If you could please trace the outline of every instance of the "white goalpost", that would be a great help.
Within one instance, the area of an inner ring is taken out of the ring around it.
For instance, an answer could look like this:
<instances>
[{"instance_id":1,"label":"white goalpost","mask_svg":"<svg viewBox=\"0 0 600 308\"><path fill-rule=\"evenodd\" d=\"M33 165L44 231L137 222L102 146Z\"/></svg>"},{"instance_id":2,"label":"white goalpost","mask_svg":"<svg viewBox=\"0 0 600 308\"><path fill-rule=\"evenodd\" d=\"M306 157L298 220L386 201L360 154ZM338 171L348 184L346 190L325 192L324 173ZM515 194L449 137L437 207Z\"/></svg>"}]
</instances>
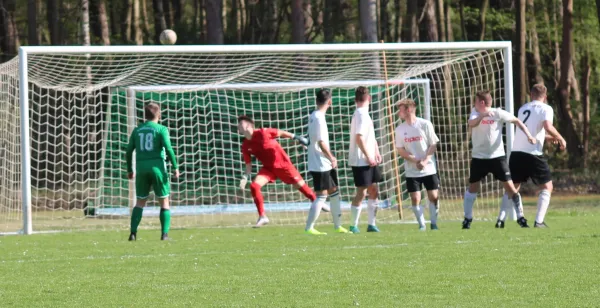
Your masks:
<instances>
[{"instance_id":1,"label":"white goalpost","mask_svg":"<svg viewBox=\"0 0 600 308\"><path fill-rule=\"evenodd\" d=\"M332 89L334 103L327 115L333 151L340 162L340 189L346 207L354 190L347 162L347 151L354 90L358 86L368 86L373 96L371 111L384 160L379 217L382 222L397 222L400 204L408 205L401 160L394 155L393 130L400 121L394 104L400 99L411 98L417 101L419 115L432 121L440 138L436 159L441 178L440 219L455 220L462 218L462 197L468 181L470 155L469 134L466 121L474 94L483 89L491 90L495 105L513 113L511 42L436 43L204 46L88 46L21 47L18 58L0 65L0 154L7 158L0 164L0 233L30 233L43 231L127 228L134 194L132 183L125 178L124 153L128 135L142 118L142 106L149 101L158 102L162 110L162 124L168 126L183 176L172 183L173 227L242 226L254 222L256 214L249 191L240 191L236 184L243 171L240 149L241 138L235 130L237 116L245 114L255 117L259 126L283 129L299 134L306 134L307 119L314 106L315 91L324 87ZM301 194L280 183L264 187L266 209L276 224L302 224L308 207ZM475 209L476 218L489 219L496 214L501 195L501 186L490 178L484 182ZM307 181L305 150L283 139L282 145ZM513 127L509 124L506 131L507 153L512 149ZM152 217L142 220L142 227L158 225ZM154 215L151 203L144 216ZM326 214L320 221L330 220ZM404 220L414 220L410 214Z\"/></svg>"}]
</instances>

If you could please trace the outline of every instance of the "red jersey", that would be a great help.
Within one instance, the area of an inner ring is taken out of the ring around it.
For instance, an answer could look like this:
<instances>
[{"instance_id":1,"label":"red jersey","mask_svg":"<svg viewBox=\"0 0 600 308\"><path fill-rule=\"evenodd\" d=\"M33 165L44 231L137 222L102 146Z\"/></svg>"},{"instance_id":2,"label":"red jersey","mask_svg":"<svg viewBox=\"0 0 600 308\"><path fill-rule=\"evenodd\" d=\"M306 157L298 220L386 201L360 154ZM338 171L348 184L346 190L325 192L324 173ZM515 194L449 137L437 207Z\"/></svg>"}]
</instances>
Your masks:
<instances>
[{"instance_id":1,"label":"red jersey","mask_svg":"<svg viewBox=\"0 0 600 308\"><path fill-rule=\"evenodd\" d=\"M253 134L251 140L244 139L242 146L242 152L245 163L251 163L251 155L253 155L267 168L283 168L292 165L291 160L276 139L278 134L278 130L271 128L264 128L260 129L256 129Z\"/></svg>"}]
</instances>

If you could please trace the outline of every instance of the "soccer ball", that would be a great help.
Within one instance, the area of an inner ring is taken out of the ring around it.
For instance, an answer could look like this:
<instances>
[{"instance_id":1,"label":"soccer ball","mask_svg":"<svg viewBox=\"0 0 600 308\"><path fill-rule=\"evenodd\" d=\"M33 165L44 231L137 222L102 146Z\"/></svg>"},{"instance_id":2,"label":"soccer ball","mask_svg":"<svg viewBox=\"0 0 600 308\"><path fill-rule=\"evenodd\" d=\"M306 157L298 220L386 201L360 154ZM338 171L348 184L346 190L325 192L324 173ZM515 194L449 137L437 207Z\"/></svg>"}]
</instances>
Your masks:
<instances>
[{"instance_id":1,"label":"soccer ball","mask_svg":"<svg viewBox=\"0 0 600 308\"><path fill-rule=\"evenodd\" d=\"M172 45L176 43L177 37L176 33L173 30L167 29L160 34L160 40L161 44L166 45Z\"/></svg>"}]
</instances>

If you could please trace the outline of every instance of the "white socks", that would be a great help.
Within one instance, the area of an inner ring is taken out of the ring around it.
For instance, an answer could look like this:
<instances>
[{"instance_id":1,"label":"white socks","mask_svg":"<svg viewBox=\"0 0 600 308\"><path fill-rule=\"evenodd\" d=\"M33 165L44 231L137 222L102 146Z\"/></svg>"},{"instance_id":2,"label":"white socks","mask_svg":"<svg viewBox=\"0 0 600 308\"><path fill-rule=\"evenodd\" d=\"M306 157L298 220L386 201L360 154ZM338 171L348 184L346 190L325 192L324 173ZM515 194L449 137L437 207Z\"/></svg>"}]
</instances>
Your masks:
<instances>
[{"instance_id":1,"label":"white socks","mask_svg":"<svg viewBox=\"0 0 600 308\"><path fill-rule=\"evenodd\" d=\"M436 225L437 224L437 220L439 208L437 204L430 202L429 202L430 220L432 225Z\"/></svg>"},{"instance_id":2,"label":"white socks","mask_svg":"<svg viewBox=\"0 0 600 308\"><path fill-rule=\"evenodd\" d=\"M499 214L497 219L501 221L505 221L507 213L510 209L509 200L507 193L504 193L501 203L500 210Z\"/></svg>"},{"instance_id":3,"label":"white socks","mask_svg":"<svg viewBox=\"0 0 600 308\"><path fill-rule=\"evenodd\" d=\"M549 191L544 189L540 193L538 197L537 209L537 213L535 221L538 223L543 223L550 202L551 194Z\"/></svg>"},{"instance_id":4,"label":"white socks","mask_svg":"<svg viewBox=\"0 0 600 308\"><path fill-rule=\"evenodd\" d=\"M372 225L375 226L376 222L377 202L379 201L376 199L368 199L368 208L367 206L368 214L368 225Z\"/></svg>"},{"instance_id":5,"label":"white socks","mask_svg":"<svg viewBox=\"0 0 600 308\"><path fill-rule=\"evenodd\" d=\"M472 193L467 190L465 193L464 198L464 217L468 219L472 219L473 217L473 206L475 201L477 197L477 193Z\"/></svg>"},{"instance_id":6,"label":"white socks","mask_svg":"<svg viewBox=\"0 0 600 308\"><path fill-rule=\"evenodd\" d=\"M316 221L320 213L322 207L327 198L326 196L318 195L316 199L313 202L309 211L307 220L305 230L309 230L313 228Z\"/></svg>"},{"instance_id":7,"label":"white socks","mask_svg":"<svg viewBox=\"0 0 600 308\"><path fill-rule=\"evenodd\" d=\"M351 226L356 226L357 228L360 215L362 209L360 204L357 206L352 205L351 208Z\"/></svg>"},{"instance_id":8,"label":"white socks","mask_svg":"<svg viewBox=\"0 0 600 308\"><path fill-rule=\"evenodd\" d=\"M521 219L524 215L523 211L523 207L521 197L521 195L517 192L516 194L512 196L512 200L517 213L517 218Z\"/></svg>"},{"instance_id":9,"label":"white socks","mask_svg":"<svg viewBox=\"0 0 600 308\"><path fill-rule=\"evenodd\" d=\"M420 205L415 205L417 206L412 206L413 213L414 213L416 218L418 222L420 227L426 226L425 225L425 221L423 213L423 211Z\"/></svg>"},{"instance_id":10,"label":"white socks","mask_svg":"<svg viewBox=\"0 0 600 308\"><path fill-rule=\"evenodd\" d=\"M341 213L342 215L341 209L339 192L337 191L330 195L330 205L331 213L335 229L339 228L341 225Z\"/></svg>"}]
</instances>

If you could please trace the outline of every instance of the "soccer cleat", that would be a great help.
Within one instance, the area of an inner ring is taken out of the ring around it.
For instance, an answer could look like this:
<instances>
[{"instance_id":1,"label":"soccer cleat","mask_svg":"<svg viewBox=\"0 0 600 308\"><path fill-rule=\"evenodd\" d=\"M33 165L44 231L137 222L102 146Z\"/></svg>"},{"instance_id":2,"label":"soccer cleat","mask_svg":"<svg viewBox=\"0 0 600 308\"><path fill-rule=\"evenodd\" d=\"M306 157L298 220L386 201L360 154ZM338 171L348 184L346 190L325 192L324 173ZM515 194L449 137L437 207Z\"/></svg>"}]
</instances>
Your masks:
<instances>
[{"instance_id":1,"label":"soccer cleat","mask_svg":"<svg viewBox=\"0 0 600 308\"><path fill-rule=\"evenodd\" d=\"M170 238L169 238L167 233L163 233L162 235L161 233L161 239L162 241L166 240L170 240Z\"/></svg>"},{"instance_id":2,"label":"soccer cleat","mask_svg":"<svg viewBox=\"0 0 600 308\"><path fill-rule=\"evenodd\" d=\"M462 223L462 229L470 229L472 221L472 219L465 218Z\"/></svg>"},{"instance_id":3,"label":"soccer cleat","mask_svg":"<svg viewBox=\"0 0 600 308\"><path fill-rule=\"evenodd\" d=\"M439 229L437 225L438 224L431 224L431 230L439 230Z\"/></svg>"},{"instance_id":4,"label":"soccer cleat","mask_svg":"<svg viewBox=\"0 0 600 308\"><path fill-rule=\"evenodd\" d=\"M128 240L131 241L136 241L136 236L137 238L136 232L132 232L132 234L131 232Z\"/></svg>"},{"instance_id":5,"label":"soccer cleat","mask_svg":"<svg viewBox=\"0 0 600 308\"><path fill-rule=\"evenodd\" d=\"M357 226L350 226L349 228L349 232L354 233L352 234L356 234L360 233L360 232Z\"/></svg>"},{"instance_id":6,"label":"soccer cleat","mask_svg":"<svg viewBox=\"0 0 600 308\"><path fill-rule=\"evenodd\" d=\"M260 227L265 225L269 223L269 219L265 216L261 216L257 221L257 222L254 227L255 228L260 228Z\"/></svg>"},{"instance_id":7,"label":"soccer cleat","mask_svg":"<svg viewBox=\"0 0 600 308\"><path fill-rule=\"evenodd\" d=\"M321 232L313 228L312 228L308 230L305 230L305 234L314 235L327 235L327 233L323 232Z\"/></svg>"},{"instance_id":8,"label":"soccer cleat","mask_svg":"<svg viewBox=\"0 0 600 308\"><path fill-rule=\"evenodd\" d=\"M497 220L496 225L495 223L495 228L504 228L505 224L505 222L500 220Z\"/></svg>"},{"instance_id":9,"label":"soccer cleat","mask_svg":"<svg viewBox=\"0 0 600 308\"><path fill-rule=\"evenodd\" d=\"M349 231L345 228L341 226L339 227L334 229L335 232L338 233L350 233L350 231Z\"/></svg>"},{"instance_id":10,"label":"soccer cleat","mask_svg":"<svg viewBox=\"0 0 600 308\"><path fill-rule=\"evenodd\" d=\"M419 227L419 231L426 231L426 226L424 225L420 225Z\"/></svg>"},{"instance_id":11,"label":"soccer cleat","mask_svg":"<svg viewBox=\"0 0 600 308\"><path fill-rule=\"evenodd\" d=\"M534 223L534 228L548 228L548 226L544 223L546 222L538 223L536 220Z\"/></svg>"},{"instance_id":12,"label":"soccer cleat","mask_svg":"<svg viewBox=\"0 0 600 308\"><path fill-rule=\"evenodd\" d=\"M323 204L321 210L323 212L328 212L326 213L330 212L330 206L326 204Z\"/></svg>"},{"instance_id":13,"label":"soccer cleat","mask_svg":"<svg viewBox=\"0 0 600 308\"><path fill-rule=\"evenodd\" d=\"M376 225L368 225L367 230L367 232L380 232L380 231Z\"/></svg>"},{"instance_id":14,"label":"soccer cleat","mask_svg":"<svg viewBox=\"0 0 600 308\"><path fill-rule=\"evenodd\" d=\"M521 227L522 228L529 228L528 223L527 225L527 220L523 217L522 217L518 219L517 222Z\"/></svg>"}]
</instances>

